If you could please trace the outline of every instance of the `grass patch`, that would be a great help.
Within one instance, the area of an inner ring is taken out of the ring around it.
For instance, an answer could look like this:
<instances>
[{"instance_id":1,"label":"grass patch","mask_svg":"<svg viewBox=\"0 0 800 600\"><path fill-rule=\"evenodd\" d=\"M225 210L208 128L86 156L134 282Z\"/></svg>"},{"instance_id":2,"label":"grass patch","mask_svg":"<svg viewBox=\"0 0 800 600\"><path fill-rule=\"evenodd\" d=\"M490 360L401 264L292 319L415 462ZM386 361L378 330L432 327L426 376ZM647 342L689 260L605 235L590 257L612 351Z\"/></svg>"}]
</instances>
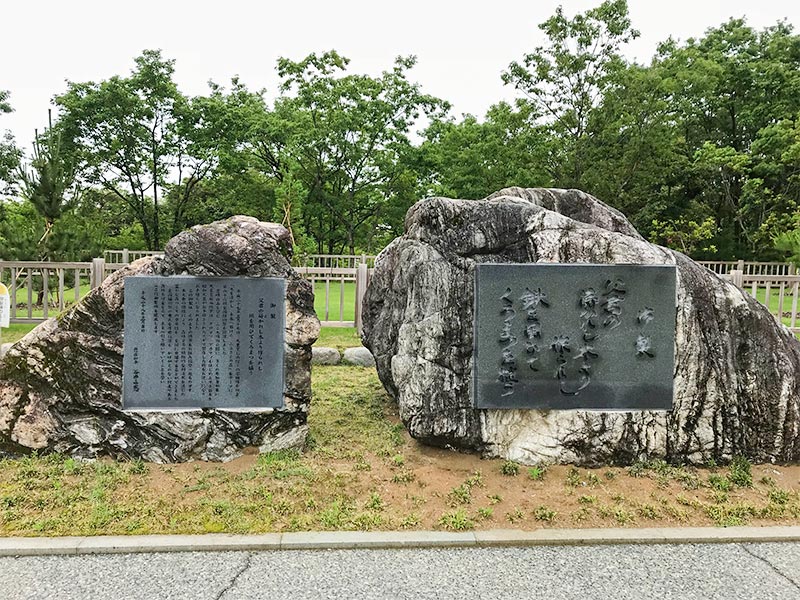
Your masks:
<instances>
[{"instance_id":1,"label":"grass patch","mask_svg":"<svg viewBox=\"0 0 800 600\"><path fill-rule=\"evenodd\" d=\"M314 398L309 419L311 444L315 455L351 459L359 458L365 451L385 457L395 456L407 438L400 425L387 418L393 409L374 371L341 365L315 369L313 388Z\"/></svg>"},{"instance_id":2,"label":"grass patch","mask_svg":"<svg viewBox=\"0 0 800 600\"><path fill-rule=\"evenodd\" d=\"M752 475L752 470L751 463L745 458L741 456L737 456L732 459L729 469L729 478L732 483L741 487L752 487L753 482Z\"/></svg>"},{"instance_id":3,"label":"grass patch","mask_svg":"<svg viewBox=\"0 0 800 600\"><path fill-rule=\"evenodd\" d=\"M329 293L326 318L326 286L325 282L315 282L314 290L315 296L315 311L320 320L331 320L354 321L355 297L355 283L351 281L349 282L339 282L331 281L329 285Z\"/></svg>"},{"instance_id":4,"label":"grass patch","mask_svg":"<svg viewBox=\"0 0 800 600\"><path fill-rule=\"evenodd\" d=\"M524 528L552 526L562 520L578 527L621 527L645 522L646 526L765 524L800 524L799 467L754 466L742 459L709 469L670 465L661 461L646 461L627 468L596 470L570 466L524 467L515 463L418 445L407 435L394 406L381 387L374 370L339 366L315 368L308 446L301 452L292 450L247 455L225 464L200 462L159 466L141 461L84 461L57 455L0 460L0 535L87 535L201 533L207 532L248 533L313 530L445 529L455 531L508 526Z\"/></svg>"},{"instance_id":5,"label":"grass patch","mask_svg":"<svg viewBox=\"0 0 800 600\"><path fill-rule=\"evenodd\" d=\"M315 343L316 346L337 348L341 352L345 349L351 347L357 347L362 345L356 329L348 327L323 327L320 332L320 336Z\"/></svg>"},{"instance_id":6,"label":"grass patch","mask_svg":"<svg viewBox=\"0 0 800 600\"><path fill-rule=\"evenodd\" d=\"M445 513L441 516L438 523L440 527L448 530L457 531L462 531L474 529L476 524L467 514L464 509L460 509Z\"/></svg>"},{"instance_id":7,"label":"grass patch","mask_svg":"<svg viewBox=\"0 0 800 600\"><path fill-rule=\"evenodd\" d=\"M33 329L36 325L36 323L11 323L8 328L2 328L2 343L14 343L23 337Z\"/></svg>"},{"instance_id":8,"label":"grass patch","mask_svg":"<svg viewBox=\"0 0 800 600\"><path fill-rule=\"evenodd\" d=\"M528 469L528 476L530 480L537 481L542 481L546 473L547 469L548 468L540 466L536 466Z\"/></svg>"},{"instance_id":9,"label":"grass patch","mask_svg":"<svg viewBox=\"0 0 800 600\"><path fill-rule=\"evenodd\" d=\"M514 476L518 475L520 468L519 464L509 460L507 460L502 463L500 470L503 475L510 476Z\"/></svg>"},{"instance_id":10,"label":"grass patch","mask_svg":"<svg viewBox=\"0 0 800 600\"><path fill-rule=\"evenodd\" d=\"M533 513L534 517L537 521L541 521L545 522L550 523L554 521L557 515L556 511L546 506L543 505L536 508Z\"/></svg>"}]
</instances>

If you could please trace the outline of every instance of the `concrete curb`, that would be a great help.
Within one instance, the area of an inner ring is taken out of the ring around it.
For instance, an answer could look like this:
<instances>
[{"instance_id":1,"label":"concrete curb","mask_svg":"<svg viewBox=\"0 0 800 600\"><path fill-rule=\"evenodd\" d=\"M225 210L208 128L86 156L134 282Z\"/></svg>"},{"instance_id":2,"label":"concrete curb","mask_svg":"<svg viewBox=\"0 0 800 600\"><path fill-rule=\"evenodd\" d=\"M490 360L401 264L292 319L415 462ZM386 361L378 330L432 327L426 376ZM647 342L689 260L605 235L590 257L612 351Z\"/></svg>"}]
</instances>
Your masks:
<instances>
[{"instance_id":1,"label":"concrete curb","mask_svg":"<svg viewBox=\"0 0 800 600\"><path fill-rule=\"evenodd\" d=\"M666 544L796 542L800 541L800 526L774 526L772 527L608 529L542 529L534 531L506 530L494 530L458 533L430 531L366 532L304 532L279 534L243 535L214 534L192 535L107 536L85 537L18 537L0 538L0 556L82 555L87 554L221 551L242 551L348 549L486 547L513 546L643 544Z\"/></svg>"}]
</instances>

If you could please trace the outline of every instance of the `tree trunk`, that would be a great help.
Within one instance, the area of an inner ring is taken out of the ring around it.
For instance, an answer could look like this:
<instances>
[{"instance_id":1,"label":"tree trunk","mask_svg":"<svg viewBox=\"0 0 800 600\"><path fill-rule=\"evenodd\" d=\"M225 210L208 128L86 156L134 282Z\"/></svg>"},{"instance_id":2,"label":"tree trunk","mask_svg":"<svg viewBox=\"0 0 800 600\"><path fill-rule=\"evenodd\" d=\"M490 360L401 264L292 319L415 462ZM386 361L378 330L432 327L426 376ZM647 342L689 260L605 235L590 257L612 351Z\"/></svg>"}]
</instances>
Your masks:
<instances>
[{"instance_id":1,"label":"tree trunk","mask_svg":"<svg viewBox=\"0 0 800 600\"><path fill-rule=\"evenodd\" d=\"M152 175L154 198L153 223L153 246L150 250L161 250L159 226L158 179L158 159L155 126L152 132Z\"/></svg>"}]
</instances>

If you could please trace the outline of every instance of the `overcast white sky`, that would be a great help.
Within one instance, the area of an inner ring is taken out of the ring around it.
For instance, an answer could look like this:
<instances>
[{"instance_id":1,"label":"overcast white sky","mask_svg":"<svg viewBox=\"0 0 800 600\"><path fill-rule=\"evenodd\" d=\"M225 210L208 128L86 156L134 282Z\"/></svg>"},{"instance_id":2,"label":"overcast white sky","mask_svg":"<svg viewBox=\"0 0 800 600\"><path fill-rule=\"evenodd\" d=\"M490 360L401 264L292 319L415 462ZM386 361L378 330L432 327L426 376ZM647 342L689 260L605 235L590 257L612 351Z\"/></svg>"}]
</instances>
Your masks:
<instances>
[{"instance_id":1,"label":"overcast white sky","mask_svg":"<svg viewBox=\"0 0 800 600\"><path fill-rule=\"evenodd\" d=\"M279 55L299 59L311 52L334 48L351 59L350 71L376 74L390 67L396 55L416 54L419 61L411 76L428 92L452 102L456 115L469 112L481 116L493 102L514 97L514 91L502 85L499 74L511 62L543 41L537 25L549 17L560 3L569 15L599 4L601 0L501 0L474 2L436 2L432 0L408 0L389 2L358 0L255 1L235 0L136 0L128 3L109 0L0 0L0 89L10 89L14 114L0 116L0 130L11 129L20 145L29 148L34 128L44 126L51 97L65 90L65 81L98 80L131 71L134 57L147 48L161 48L166 57L176 59L176 80L184 94L205 94L209 78L225 84L236 74L252 89L266 87L273 94L276 86L275 64ZM647 63L659 42L671 36L684 40L734 17L746 16L750 24L760 29L784 18L800 29L800 3L796 0L629 0L632 21L642 36L627 48L627 56Z\"/></svg>"}]
</instances>

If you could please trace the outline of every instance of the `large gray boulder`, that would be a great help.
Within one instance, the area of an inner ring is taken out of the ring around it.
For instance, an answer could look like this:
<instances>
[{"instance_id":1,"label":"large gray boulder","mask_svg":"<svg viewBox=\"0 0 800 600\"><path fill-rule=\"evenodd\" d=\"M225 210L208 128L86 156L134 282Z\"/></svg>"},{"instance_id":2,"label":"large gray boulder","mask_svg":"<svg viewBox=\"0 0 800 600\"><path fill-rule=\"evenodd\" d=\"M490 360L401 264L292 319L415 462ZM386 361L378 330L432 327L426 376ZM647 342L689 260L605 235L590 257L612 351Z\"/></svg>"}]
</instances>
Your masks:
<instances>
[{"instance_id":1,"label":"large gray boulder","mask_svg":"<svg viewBox=\"0 0 800 600\"><path fill-rule=\"evenodd\" d=\"M375 356L379 378L399 405L400 414L412 436L428 444L473 450L526 463L626 464L645 457L699 463L711 458L722 461L740 453L758 461L790 462L800 460L800 345L791 333L750 296L679 253L651 244L642 238L620 213L581 191L508 188L480 201L429 198L414 205L406 214L405 233L380 254L363 304L363 342ZM473 278L476 264L483 262L517 263L542 262L675 264L679 275L673 410L669 412L610 412L515 410L478 410L473 407L470 390L473 343Z\"/></svg>"},{"instance_id":2,"label":"large gray boulder","mask_svg":"<svg viewBox=\"0 0 800 600\"><path fill-rule=\"evenodd\" d=\"M114 273L70 310L56 318L47 320L14 345L0 363L0 455L18 455L33 451L56 451L82 457L105 455L120 457L138 457L157 462L185 461L190 459L227 460L240 455L245 447L256 447L265 451L303 446L307 433L307 413L311 397L310 376L311 346L320 333L310 284L291 269L291 239L285 227L248 217L239 216L182 232L167 244L163 258L143 258ZM126 412L121 409L121 388L123 345L123 307L125 278L132 275L172 275L286 277L285 382L283 408L253 412L207 409L170 412Z\"/></svg>"}]
</instances>

